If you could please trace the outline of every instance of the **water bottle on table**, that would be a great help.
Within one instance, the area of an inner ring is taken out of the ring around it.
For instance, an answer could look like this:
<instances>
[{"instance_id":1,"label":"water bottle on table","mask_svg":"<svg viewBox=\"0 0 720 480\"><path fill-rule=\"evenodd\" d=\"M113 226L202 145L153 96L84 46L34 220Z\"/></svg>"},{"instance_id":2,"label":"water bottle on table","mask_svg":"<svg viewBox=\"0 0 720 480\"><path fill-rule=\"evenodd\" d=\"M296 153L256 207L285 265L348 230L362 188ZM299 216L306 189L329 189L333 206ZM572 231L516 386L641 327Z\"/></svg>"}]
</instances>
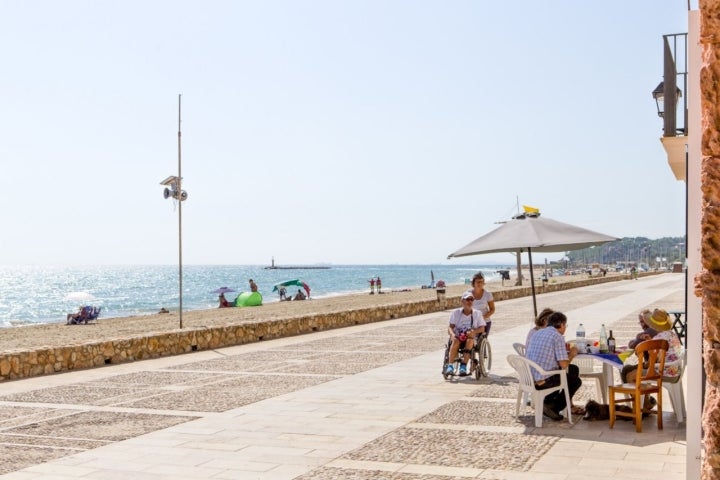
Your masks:
<instances>
[{"instance_id":1,"label":"water bottle on table","mask_svg":"<svg viewBox=\"0 0 720 480\"><path fill-rule=\"evenodd\" d=\"M582 323L580 323L576 331L576 347L579 353L587 353L587 343L585 337L585 329Z\"/></svg>"}]
</instances>

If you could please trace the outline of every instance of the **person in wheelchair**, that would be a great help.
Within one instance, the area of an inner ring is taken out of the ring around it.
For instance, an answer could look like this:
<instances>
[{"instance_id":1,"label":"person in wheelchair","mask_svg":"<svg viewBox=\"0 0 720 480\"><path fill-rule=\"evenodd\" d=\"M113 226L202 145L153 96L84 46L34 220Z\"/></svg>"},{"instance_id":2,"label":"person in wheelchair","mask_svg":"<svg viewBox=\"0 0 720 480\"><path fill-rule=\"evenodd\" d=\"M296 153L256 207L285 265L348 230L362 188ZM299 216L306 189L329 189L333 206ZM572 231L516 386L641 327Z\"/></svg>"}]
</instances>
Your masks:
<instances>
[{"instance_id":1,"label":"person in wheelchair","mask_svg":"<svg viewBox=\"0 0 720 480\"><path fill-rule=\"evenodd\" d=\"M463 350L463 358L460 365L458 374L462 376L468 375L467 366L470 357L470 353L476 341L476 337L485 331L485 322L481 313L473 308L473 303L475 299L472 293L468 291L461 296L462 307L455 309L451 314L448 327L448 331L451 341L450 353L449 357L450 361L446 368L446 375L452 375L455 373L453 363L461 348Z\"/></svg>"}]
</instances>

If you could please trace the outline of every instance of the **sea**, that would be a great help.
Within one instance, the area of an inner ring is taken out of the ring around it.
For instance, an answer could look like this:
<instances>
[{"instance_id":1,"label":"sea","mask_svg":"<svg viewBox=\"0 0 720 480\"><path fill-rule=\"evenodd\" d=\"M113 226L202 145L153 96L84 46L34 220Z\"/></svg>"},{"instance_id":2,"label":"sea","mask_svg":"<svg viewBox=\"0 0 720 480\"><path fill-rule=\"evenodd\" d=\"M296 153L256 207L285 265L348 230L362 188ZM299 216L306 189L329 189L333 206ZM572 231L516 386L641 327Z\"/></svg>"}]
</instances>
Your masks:
<instances>
[{"instance_id":1,"label":"sea","mask_svg":"<svg viewBox=\"0 0 720 480\"><path fill-rule=\"evenodd\" d=\"M116 266L0 266L0 327L10 328L36 324L65 322L67 313L76 312L81 303L102 307L101 318L126 317L156 313L162 308L177 312L179 305L179 270L177 265ZM369 292L371 278L381 277L383 291L424 288L431 284L432 279L450 284L468 283L474 273L481 271L489 281L501 279L498 270L514 268L506 265L327 265L322 268L270 269L256 265L184 265L182 280L183 311L217 308L219 295L211 292L221 287L228 287L238 292L249 291L248 279L253 279L258 285L264 303L279 301L278 293L272 289L276 284L289 280L299 279L310 286L312 299L365 292ZM225 296L232 301L237 294L230 293ZM295 293L294 287L288 287L288 294Z\"/></svg>"}]
</instances>

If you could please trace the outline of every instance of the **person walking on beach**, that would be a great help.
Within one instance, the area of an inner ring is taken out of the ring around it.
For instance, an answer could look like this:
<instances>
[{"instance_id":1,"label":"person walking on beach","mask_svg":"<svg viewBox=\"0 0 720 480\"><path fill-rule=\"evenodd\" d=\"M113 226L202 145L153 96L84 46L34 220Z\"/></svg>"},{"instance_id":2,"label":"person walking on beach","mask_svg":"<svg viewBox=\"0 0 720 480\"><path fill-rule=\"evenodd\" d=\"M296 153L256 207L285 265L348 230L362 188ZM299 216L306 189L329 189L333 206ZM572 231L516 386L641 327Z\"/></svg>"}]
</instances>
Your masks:
<instances>
[{"instance_id":1,"label":"person walking on beach","mask_svg":"<svg viewBox=\"0 0 720 480\"><path fill-rule=\"evenodd\" d=\"M256 283L252 280L254 279L249 279L249 284L251 292L256 292L258 291L258 287Z\"/></svg>"},{"instance_id":2,"label":"person walking on beach","mask_svg":"<svg viewBox=\"0 0 720 480\"><path fill-rule=\"evenodd\" d=\"M490 318L495 312L495 305L494 298L491 292L485 290L485 278L482 272L477 272L472 279L472 288L466 291L472 293L474 299L473 308L480 311L486 323L485 333L489 334L492 322Z\"/></svg>"},{"instance_id":3,"label":"person walking on beach","mask_svg":"<svg viewBox=\"0 0 720 480\"><path fill-rule=\"evenodd\" d=\"M375 293L375 280L376 279L372 278L369 280L370 286L370 293L371 295Z\"/></svg>"}]
</instances>

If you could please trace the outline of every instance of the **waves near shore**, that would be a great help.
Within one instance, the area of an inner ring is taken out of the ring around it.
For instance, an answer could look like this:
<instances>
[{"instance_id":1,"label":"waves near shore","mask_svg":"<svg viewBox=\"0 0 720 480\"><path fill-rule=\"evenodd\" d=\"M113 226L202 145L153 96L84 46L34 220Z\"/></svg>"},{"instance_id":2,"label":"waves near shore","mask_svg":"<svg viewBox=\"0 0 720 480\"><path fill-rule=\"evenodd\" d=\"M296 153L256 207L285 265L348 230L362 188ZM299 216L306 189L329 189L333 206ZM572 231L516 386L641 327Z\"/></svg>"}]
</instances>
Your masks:
<instances>
[{"instance_id":1,"label":"waves near shore","mask_svg":"<svg viewBox=\"0 0 720 480\"><path fill-rule=\"evenodd\" d=\"M0 327L9 327L60 322L64 323L66 314L77 309L77 302L65 300L68 293L82 291L91 293L96 299L93 303L103 307L102 319L157 313L162 307L176 311L179 301L178 266L16 266L0 268ZM494 265L333 265L326 269L267 270L262 266L244 266L222 265L205 266L192 265L183 267L183 310L188 311L209 309L217 306L217 296L209 292L224 285L240 292L248 289L248 279L252 278L258 284L266 305L278 301L277 293L272 291L273 285L286 280L300 278L312 287L312 298L323 298L369 292L369 278L381 277L384 290L389 292L398 289L418 289L431 282L431 271L436 281L441 279L450 284L462 284L477 271L482 271L489 280L498 279L497 270L505 267Z\"/></svg>"}]
</instances>

